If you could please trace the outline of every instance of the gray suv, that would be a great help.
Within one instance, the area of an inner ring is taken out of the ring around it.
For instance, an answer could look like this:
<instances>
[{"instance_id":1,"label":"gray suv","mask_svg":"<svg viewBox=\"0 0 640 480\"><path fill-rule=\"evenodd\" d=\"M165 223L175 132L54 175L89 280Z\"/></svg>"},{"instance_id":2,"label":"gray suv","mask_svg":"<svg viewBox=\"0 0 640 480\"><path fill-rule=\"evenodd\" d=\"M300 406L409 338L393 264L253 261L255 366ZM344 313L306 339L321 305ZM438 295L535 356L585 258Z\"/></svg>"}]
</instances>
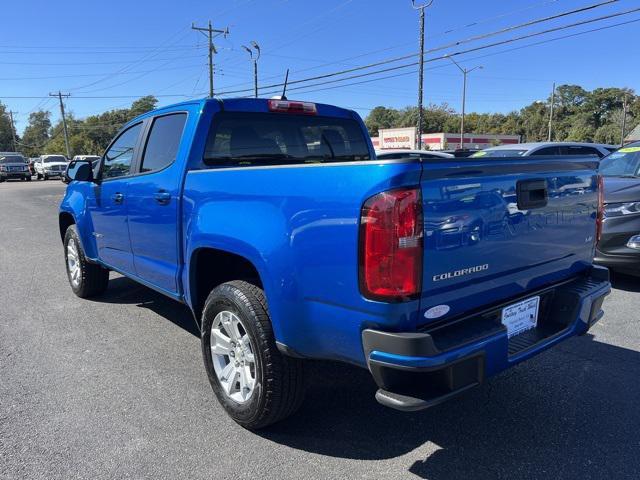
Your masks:
<instances>
[{"instance_id":1,"label":"gray suv","mask_svg":"<svg viewBox=\"0 0 640 480\"><path fill-rule=\"evenodd\" d=\"M29 181L31 180L31 174L26 159L21 155L17 153L0 153L0 182L11 179L17 179Z\"/></svg>"}]
</instances>

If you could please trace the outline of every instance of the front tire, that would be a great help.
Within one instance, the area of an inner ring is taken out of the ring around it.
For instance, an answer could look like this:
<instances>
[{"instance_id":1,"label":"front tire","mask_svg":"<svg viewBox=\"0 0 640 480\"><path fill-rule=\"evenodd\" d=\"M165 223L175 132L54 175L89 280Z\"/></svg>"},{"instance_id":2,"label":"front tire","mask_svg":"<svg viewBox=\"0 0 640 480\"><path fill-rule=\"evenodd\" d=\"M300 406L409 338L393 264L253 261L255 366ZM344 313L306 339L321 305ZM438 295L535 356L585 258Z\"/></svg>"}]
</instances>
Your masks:
<instances>
[{"instance_id":1,"label":"front tire","mask_svg":"<svg viewBox=\"0 0 640 480\"><path fill-rule=\"evenodd\" d=\"M98 295L104 292L108 286L109 276L109 271L98 264L88 262L83 251L77 230L76 225L71 225L66 232L64 242L66 270L70 285L74 293L81 298L87 298Z\"/></svg>"},{"instance_id":2,"label":"front tire","mask_svg":"<svg viewBox=\"0 0 640 480\"><path fill-rule=\"evenodd\" d=\"M259 429L277 422L293 414L300 406L304 398L304 376L302 360L282 355L277 349L264 293L259 287L245 281L232 281L216 287L210 294L206 301L202 318L202 344L204 364L213 390L224 409L238 424L249 429Z\"/></svg>"}]
</instances>

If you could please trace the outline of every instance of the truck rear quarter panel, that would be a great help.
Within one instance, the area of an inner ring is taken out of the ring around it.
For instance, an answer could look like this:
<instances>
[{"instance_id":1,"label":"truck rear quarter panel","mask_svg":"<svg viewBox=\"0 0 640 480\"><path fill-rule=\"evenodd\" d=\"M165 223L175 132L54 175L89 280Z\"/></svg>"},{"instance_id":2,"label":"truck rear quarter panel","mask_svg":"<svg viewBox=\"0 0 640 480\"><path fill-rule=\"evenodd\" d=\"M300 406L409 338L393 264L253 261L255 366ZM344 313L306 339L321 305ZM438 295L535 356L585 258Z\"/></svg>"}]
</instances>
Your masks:
<instances>
[{"instance_id":1,"label":"truck rear quarter panel","mask_svg":"<svg viewBox=\"0 0 640 480\"><path fill-rule=\"evenodd\" d=\"M256 267L265 290L276 338L301 355L344 360L364 365L364 359L360 337L362 329L372 327L392 329L415 323L418 310L417 302L390 304L366 300L360 295L358 283L358 231L361 205L369 197L381 191L399 187L420 185L421 164L395 160L336 164L237 168L198 170L188 172L185 183L184 198L185 258L189 259L198 248L216 248L245 257ZM191 292L187 291L187 300L191 301ZM188 290L189 281L182 281Z\"/></svg>"}]
</instances>

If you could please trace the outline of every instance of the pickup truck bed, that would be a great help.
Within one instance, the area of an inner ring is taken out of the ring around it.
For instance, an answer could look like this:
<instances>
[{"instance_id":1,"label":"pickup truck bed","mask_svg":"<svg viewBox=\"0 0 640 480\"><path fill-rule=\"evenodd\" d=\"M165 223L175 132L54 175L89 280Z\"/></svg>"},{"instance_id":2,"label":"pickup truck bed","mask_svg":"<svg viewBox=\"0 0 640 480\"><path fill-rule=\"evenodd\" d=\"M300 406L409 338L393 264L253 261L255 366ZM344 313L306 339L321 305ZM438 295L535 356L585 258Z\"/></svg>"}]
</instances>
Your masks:
<instances>
[{"instance_id":1,"label":"pickup truck bed","mask_svg":"<svg viewBox=\"0 0 640 480\"><path fill-rule=\"evenodd\" d=\"M264 354L298 379L303 358L343 360L369 369L380 389L376 398L385 405L404 410L426 409L571 336L583 333L602 316L601 304L610 289L607 270L591 265L602 212L596 158L563 158L437 159L422 163L416 159L377 160L361 119L353 112L327 105L267 100L242 99L186 103L152 112L128 124L142 124L131 169L116 180L102 178L99 170L71 183L61 206L60 225L65 245L73 244L73 228L88 265L120 272L189 306L203 333L203 352L212 387L227 410L240 424L256 429L286 416L299 401L298 393L290 395L288 407L270 417L246 418L248 405L265 410L260 396L239 397L222 370L233 363L233 358L255 358L264 338ZM140 146L150 144L156 119L178 114L186 116L172 163L157 172L142 171L148 154ZM253 339L249 353L216 345L214 337L225 331L216 306L227 304L240 323L239 337ZM265 356L256 363L254 383L266 379Z\"/></svg>"}]
</instances>

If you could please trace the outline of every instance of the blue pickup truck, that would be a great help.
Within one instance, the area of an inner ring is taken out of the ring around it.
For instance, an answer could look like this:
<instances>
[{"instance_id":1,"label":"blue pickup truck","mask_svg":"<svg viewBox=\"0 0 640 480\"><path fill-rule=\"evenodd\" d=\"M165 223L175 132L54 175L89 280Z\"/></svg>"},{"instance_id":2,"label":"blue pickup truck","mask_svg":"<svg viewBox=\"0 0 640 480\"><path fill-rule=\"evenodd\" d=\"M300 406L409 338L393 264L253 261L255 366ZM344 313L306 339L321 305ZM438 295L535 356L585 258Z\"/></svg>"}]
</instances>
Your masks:
<instances>
[{"instance_id":1,"label":"blue pickup truck","mask_svg":"<svg viewBox=\"0 0 640 480\"><path fill-rule=\"evenodd\" d=\"M72 162L66 174L70 181L58 215L70 287L81 298L98 295L108 287L109 271L116 271L189 306L200 330L205 368L215 394L228 414L241 425L256 430L291 415L303 401L305 359L334 359L367 368L379 388L375 398L383 405L406 411L425 409L466 391L490 377L574 335L584 334L603 314L601 306L610 289L608 271L591 263L602 222L602 195L595 157L414 159L377 160L364 124L356 112L328 105L277 99L209 99L178 104L145 114L129 122L114 139L98 163Z\"/></svg>"}]
</instances>

